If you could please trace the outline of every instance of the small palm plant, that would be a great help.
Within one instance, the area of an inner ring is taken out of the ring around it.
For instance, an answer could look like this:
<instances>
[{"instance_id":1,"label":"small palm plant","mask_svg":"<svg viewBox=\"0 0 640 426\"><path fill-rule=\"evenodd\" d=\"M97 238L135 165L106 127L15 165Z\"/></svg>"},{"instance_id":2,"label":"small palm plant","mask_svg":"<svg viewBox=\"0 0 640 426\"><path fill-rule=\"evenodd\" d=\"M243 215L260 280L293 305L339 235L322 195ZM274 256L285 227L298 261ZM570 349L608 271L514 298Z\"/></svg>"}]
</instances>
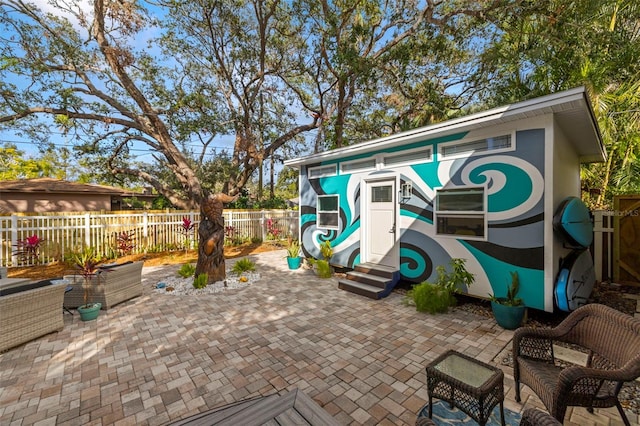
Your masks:
<instances>
[{"instance_id":1,"label":"small palm plant","mask_svg":"<svg viewBox=\"0 0 640 426\"><path fill-rule=\"evenodd\" d=\"M291 258L295 258L299 257L300 249L300 245L297 239L291 239L289 242L287 249L287 257Z\"/></svg>"}]
</instances>

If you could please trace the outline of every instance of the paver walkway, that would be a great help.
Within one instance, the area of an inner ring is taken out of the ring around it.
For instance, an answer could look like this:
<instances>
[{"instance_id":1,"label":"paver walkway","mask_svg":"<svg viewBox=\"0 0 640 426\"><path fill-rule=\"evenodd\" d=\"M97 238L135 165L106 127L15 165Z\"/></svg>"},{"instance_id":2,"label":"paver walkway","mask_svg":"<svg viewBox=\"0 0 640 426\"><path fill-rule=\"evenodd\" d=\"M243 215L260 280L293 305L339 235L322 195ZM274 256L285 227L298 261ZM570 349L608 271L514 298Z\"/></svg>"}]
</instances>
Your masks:
<instances>
[{"instance_id":1,"label":"paver walkway","mask_svg":"<svg viewBox=\"0 0 640 426\"><path fill-rule=\"evenodd\" d=\"M239 400L300 388L343 424L413 425L420 407L427 402L424 366L447 349L455 349L490 364L510 341L512 333L497 326L493 320L460 311L434 316L416 312L414 308L405 306L397 293L378 302L337 289L337 279L318 279L309 270L288 271L283 250L250 257L256 262L262 279L248 287L208 296L171 296L152 292L152 287L160 279L177 270L178 266L143 269L144 295L103 312L96 321L82 323L77 315L65 315L65 329L0 354L0 425L112 425L160 425ZM594 425L622 424L615 410L597 410L595 416L577 408L570 413L565 424ZM505 368L506 408L519 412L528 407L542 404L523 387L524 406L513 401L513 382L510 369ZM639 417L629 413L630 420L637 425Z\"/></svg>"}]
</instances>

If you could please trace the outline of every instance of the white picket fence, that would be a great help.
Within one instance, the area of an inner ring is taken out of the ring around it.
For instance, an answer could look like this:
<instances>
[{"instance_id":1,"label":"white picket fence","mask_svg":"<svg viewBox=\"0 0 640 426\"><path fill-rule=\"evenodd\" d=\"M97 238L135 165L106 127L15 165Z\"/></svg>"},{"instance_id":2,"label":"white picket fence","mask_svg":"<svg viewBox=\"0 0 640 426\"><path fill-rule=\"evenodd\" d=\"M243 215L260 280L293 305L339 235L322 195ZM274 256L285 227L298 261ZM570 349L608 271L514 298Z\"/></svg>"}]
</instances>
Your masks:
<instances>
[{"instance_id":1,"label":"white picket fence","mask_svg":"<svg viewBox=\"0 0 640 426\"><path fill-rule=\"evenodd\" d=\"M98 212L46 214L39 215L21 214L0 217L0 266L29 266L37 263L41 264L63 259L70 254L81 250L85 247L93 247L99 256L111 256L118 251L117 236L124 232L130 234L133 245L132 253L142 253L182 249L186 247L193 248L196 240L200 213L195 211L143 211L103 213ZM287 210L224 210L226 244L250 241L283 240L290 237L298 238L299 215L297 211ZM17 252L18 242L35 235L44 240L40 247L38 258L25 258ZM190 232L185 233L183 226L184 216L196 225Z\"/></svg>"}]
</instances>

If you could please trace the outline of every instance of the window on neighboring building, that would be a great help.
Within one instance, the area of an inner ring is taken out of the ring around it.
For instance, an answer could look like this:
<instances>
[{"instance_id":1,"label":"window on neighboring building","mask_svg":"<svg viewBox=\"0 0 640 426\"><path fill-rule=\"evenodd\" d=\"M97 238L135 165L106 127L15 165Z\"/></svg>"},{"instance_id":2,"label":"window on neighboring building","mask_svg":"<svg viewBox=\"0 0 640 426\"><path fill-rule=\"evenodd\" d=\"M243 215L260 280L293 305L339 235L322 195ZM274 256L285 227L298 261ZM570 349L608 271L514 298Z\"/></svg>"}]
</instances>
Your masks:
<instances>
[{"instance_id":1,"label":"window on neighboring building","mask_svg":"<svg viewBox=\"0 0 640 426\"><path fill-rule=\"evenodd\" d=\"M485 189L482 187L467 187L463 188L458 188L437 190L436 197L436 233L439 235L451 235L463 238L467 237L484 239L486 236L486 212Z\"/></svg>"},{"instance_id":2,"label":"window on neighboring building","mask_svg":"<svg viewBox=\"0 0 640 426\"><path fill-rule=\"evenodd\" d=\"M317 200L317 227L327 229L338 229L339 223L339 195L320 195Z\"/></svg>"},{"instance_id":3,"label":"window on neighboring building","mask_svg":"<svg viewBox=\"0 0 640 426\"><path fill-rule=\"evenodd\" d=\"M337 176L337 171L336 164L332 164L330 165L310 167L308 169L308 175L309 179L319 178L324 177Z\"/></svg>"}]
</instances>

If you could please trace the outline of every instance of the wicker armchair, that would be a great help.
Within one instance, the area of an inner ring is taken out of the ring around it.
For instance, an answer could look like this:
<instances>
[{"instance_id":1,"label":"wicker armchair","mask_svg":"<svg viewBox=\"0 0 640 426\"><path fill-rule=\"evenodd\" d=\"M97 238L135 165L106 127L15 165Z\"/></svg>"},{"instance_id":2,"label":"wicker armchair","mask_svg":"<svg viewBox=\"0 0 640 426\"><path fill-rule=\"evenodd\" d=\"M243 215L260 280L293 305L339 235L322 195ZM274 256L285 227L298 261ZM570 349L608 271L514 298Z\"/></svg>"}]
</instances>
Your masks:
<instances>
[{"instance_id":1,"label":"wicker armchair","mask_svg":"<svg viewBox=\"0 0 640 426\"><path fill-rule=\"evenodd\" d=\"M95 276L91 278L93 288L92 301L102 303L102 309L105 310L109 309L115 305L133 298L142 295L143 289L141 278L143 262L135 261L109 267L102 267ZM64 294L64 306L67 308L76 308L84 304L84 288L83 290L84 278L80 275L67 275L63 277L73 289Z\"/></svg>"},{"instance_id":2,"label":"wicker armchair","mask_svg":"<svg viewBox=\"0 0 640 426\"><path fill-rule=\"evenodd\" d=\"M640 320L603 305L589 304L579 308L570 314L557 327L550 329L519 328L514 334L513 342L514 373L516 396L516 401L520 402L520 383L528 385L542 401L551 415L562 423L568 406L585 406L590 410L616 406L625 424L630 424L618 399L618 395L623 383L640 377ZM573 366L564 368L555 364L553 342L564 342L578 345L589 351L587 366Z\"/></svg>"},{"instance_id":3,"label":"wicker armchair","mask_svg":"<svg viewBox=\"0 0 640 426\"><path fill-rule=\"evenodd\" d=\"M549 414L545 412L535 408L529 408L524 411L519 426L562 426L562 423Z\"/></svg>"}]
</instances>

